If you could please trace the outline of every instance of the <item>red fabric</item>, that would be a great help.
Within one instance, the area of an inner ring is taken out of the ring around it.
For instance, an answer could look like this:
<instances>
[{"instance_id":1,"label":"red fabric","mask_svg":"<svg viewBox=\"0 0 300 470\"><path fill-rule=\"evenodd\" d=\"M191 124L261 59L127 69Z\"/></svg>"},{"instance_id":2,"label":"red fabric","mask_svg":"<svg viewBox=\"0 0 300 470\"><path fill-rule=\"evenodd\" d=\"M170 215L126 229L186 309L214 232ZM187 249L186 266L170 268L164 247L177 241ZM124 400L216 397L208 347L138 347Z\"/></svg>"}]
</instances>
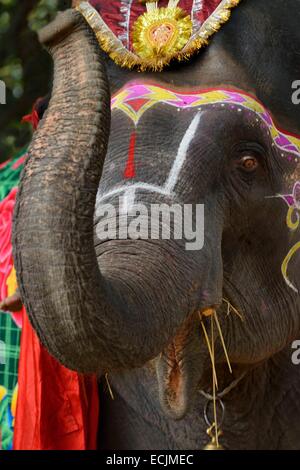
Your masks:
<instances>
[{"instance_id":1,"label":"red fabric","mask_svg":"<svg viewBox=\"0 0 300 470\"><path fill-rule=\"evenodd\" d=\"M137 0L133 0L129 6L128 0L90 0L89 3L98 11L105 22L118 38L122 40L123 44L132 51L132 45L131 34L133 25L139 16L146 11L145 5L141 4ZM190 14L194 22L194 33L202 24L215 10L221 2L221 0L180 0L178 6ZM165 8L168 4L168 0L160 0L158 5ZM129 35L129 44L128 41L128 33ZM128 30L128 23L129 25L129 33Z\"/></svg>"},{"instance_id":2,"label":"red fabric","mask_svg":"<svg viewBox=\"0 0 300 470\"><path fill-rule=\"evenodd\" d=\"M19 387L14 436L14 450L96 450L99 410L97 380L95 376L83 376L60 365L41 345L28 320L27 315L24 315L21 342L21 350L19 368Z\"/></svg>"},{"instance_id":3,"label":"red fabric","mask_svg":"<svg viewBox=\"0 0 300 470\"><path fill-rule=\"evenodd\" d=\"M13 188L6 198L0 202L0 299L2 300L13 294L15 289L11 292L8 283L8 281L12 273L13 265L12 246L11 242L13 213L17 192L17 188ZM20 329L22 327L23 309L20 312L12 313L12 317Z\"/></svg>"},{"instance_id":4,"label":"red fabric","mask_svg":"<svg viewBox=\"0 0 300 470\"><path fill-rule=\"evenodd\" d=\"M38 112L34 109L33 109L31 114L29 114L23 117L21 121L22 123L27 122L31 124L34 130L36 130L38 126L39 122L39 117Z\"/></svg>"}]
</instances>

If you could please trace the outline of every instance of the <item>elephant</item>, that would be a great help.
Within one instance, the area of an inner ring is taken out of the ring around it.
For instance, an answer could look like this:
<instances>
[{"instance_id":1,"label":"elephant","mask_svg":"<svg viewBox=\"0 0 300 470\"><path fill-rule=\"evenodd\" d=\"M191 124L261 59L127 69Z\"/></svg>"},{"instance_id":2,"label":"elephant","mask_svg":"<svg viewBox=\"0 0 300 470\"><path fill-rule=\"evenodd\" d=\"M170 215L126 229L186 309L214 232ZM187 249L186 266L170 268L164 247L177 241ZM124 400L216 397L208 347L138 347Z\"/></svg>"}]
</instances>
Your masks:
<instances>
[{"instance_id":1,"label":"elephant","mask_svg":"<svg viewBox=\"0 0 300 470\"><path fill-rule=\"evenodd\" d=\"M203 449L208 441L207 430L211 413L212 375L218 375L217 413L222 415L222 434L218 436L223 449L300 449L299 370L292 359L294 342L300 337L299 206L300 109L293 98L293 82L300 78L299 33L300 3L280 0L243 0L230 19L212 39L210 45L186 62L173 63L161 72L141 72L119 68L100 48L93 31L77 9L66 10L40 32L40 40L54 58L54 73L52 93L48 108L33 137L19 189L14 217L14 257L20 294L34 328L46 349L66 367L84 373L95 373L108 380L115 400L106 392L104 379L100 388L101 411L99 449ZM179 239L114 237L105 239L99 236L99 227L103 225L103 204L115 206L120 197L123 201L117 211L117 225L121 224L126 207L139 203L149 208L154 204L201 205L204 209L204 244L201 249L186 250L186 235ZM212 312L217 312L219 323L209 349L202 331L213 329ZM134 95L140 106L131 106L127 98ZM228 367L220 330L233 372ZM134 145L134 163L128 159ZM215 366L211 365L212 344Z\"/></svg>"}]
</instances>

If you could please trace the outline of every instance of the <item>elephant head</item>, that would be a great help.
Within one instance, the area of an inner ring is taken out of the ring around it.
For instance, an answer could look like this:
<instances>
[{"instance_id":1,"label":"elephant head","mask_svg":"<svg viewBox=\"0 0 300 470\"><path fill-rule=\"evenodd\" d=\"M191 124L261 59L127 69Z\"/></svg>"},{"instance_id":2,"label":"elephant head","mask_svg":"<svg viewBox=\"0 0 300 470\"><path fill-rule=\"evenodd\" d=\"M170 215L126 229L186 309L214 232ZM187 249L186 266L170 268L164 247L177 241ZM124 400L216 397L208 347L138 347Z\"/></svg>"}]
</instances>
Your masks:
<instances>
[{"instance_id":1,"label":"elephant head","mask_svg":"<svg viewBox=\"0 0 300 470\"><path fill-rule=\"evenodd\" d=\"M14 224L14 254L20 292L33 326L49 352L67 367L83 372L99 372L140 367L155 357L161 403L175 418L183 415L209 364L209 357L200 329L199 315L209 309L217 309L230 359L236 367L256 365L285 348L299 333L299 218L300 140L290 132L299 133L299 111L291 102L292 71L300 68L299 58L290 48L282 66L282 55L288 40L299 41L296 10L286 12L282 1L277 1L268 20L272 2L245 1L234 13L231 21L216 37L210 47L191 62L158 74L117 71L119 85L112 99L103 57L93 33L78 11L67 10L39 35L54 58L54 83L49 107L32 141L17 201ZM121 225L126 210L137 202L149 210L140 220L148 220L151 206L158 204L204 206L204 246L195 250L185 249L191 238L186 235L165 239L161 236L134 239L127 236L103 240L99 235L108 203L117 208L117 227ZM222 366L225 361L222 349L216 345L216 361ZM228 305L242 315L227 315ZM279 28L283 21L291 26L289 32Z\"/></svg>"}]
</instances>

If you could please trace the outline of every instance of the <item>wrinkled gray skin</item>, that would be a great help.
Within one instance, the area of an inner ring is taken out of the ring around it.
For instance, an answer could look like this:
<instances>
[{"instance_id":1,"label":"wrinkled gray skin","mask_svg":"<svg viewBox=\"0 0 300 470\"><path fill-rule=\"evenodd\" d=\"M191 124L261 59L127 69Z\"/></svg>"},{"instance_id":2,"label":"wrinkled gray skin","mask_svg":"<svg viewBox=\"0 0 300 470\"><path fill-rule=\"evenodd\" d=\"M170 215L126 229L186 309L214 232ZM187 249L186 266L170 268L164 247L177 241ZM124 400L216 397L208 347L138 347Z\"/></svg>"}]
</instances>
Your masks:
<instances>
[{"instance_id":1,"label":"wrinkled gray skin","mask_svg":"<svg viewBox=\"0 0 300 470\"><path fill-rule=\"evenodd\" d=\"M281 274L281 264L290 248L298 241L298 232L289 232L286 225L287 206L282 199L267 197L291 192L299 173L296 163L281 157L266 129L251 116L228 109L207 108L200 121L172 200L168 201L158 194L137 191L137 200L149 204L156 202L205 203L205 248L197 253L184 250L184 241L99 241L96 234L97 220L95 213L96 196L104 164L99 193L110 190L120 184L126 163L132 122L121 112L113 112L108 150L110 111L109 82L113 92L132 79L149 80L186 89L229 86L256 96L271 111L280 127L300 135L300 110L291 103L291 82L300 78L299 43L300 1L293 1L288 10L283 0L245 0L234 12L231 21L216 35L208 49L191 61L159 74L140 74L121 70L109 62L107 79L103 58L92 32L78 13L67 11L41 33L41 40L53 55L55 68L53 92L49 107L32 142L18 197L14 225L14 255L21 295L32 323L44 345L61 362L70 368L84 372L108 373L115 401L106 392L101 396L102 424L99 446L111 449L201 449L208 442L203 414L205 402L198 389L211 390L211 371L208 353L200 329L198 312L210 307L217 308L234 371L232 378L227 371L220 341L216 340L216 358L221 391L245 370L246 375L236 388L224 398L226 409L221 442L226 449L300 449L300 369L291 363L291 341L300 338L299 296L286 285ZM161 104L147 112L139 125L136 160L143 169L139 180L161 182L175 157L181 140L196 110L177 111ZM244 155L256 156L259 165L253 173L245 172L241 165ZM299 259L296 255L289 268L289 277L299 289ZM235 315L226 316L225 296L244 316L243 322Z\"/></svg>"}]
</instances>

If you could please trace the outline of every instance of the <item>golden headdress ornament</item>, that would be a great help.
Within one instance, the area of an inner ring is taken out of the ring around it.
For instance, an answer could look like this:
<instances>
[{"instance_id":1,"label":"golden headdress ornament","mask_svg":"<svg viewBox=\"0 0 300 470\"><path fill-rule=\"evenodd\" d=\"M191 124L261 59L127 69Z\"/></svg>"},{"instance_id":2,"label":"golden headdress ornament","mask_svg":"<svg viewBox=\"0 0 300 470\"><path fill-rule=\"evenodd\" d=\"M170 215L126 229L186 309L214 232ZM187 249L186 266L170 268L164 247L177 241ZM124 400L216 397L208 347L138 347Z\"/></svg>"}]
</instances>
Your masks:
<instances>
[{"instance_id":1,"label":"golden headdress ornament","mask_svg":"<svg viewBox=\"0 0 300 470\"><path fill-rule=\"evenodd\" d=\"M136 68L141 71L147 70L160 71L173 60L182 60L190 58L193 54L209 43L210 38L230 17L231 9L239 4L241 0L123 0L92 0L80 2L76 8L85 18L95 33L101 47L119 65L129 68Z\"/></svg>"},{"instance_id":2,"label":"golden headdress ornament","mask_svg":"<svg viewBox=\"0 0 300 470\"><path fill-rule=\"evenodd\" d=\"M147 12L146 12L138 18L133 27L133 49L142 59L149 60L173 56L184 48L191 36L193 25L191 18L184 10L178 7L179 0L170 0L167 7L158 8L158 2L151 1L146 3Z\"/></svg>"}]
</instances>

